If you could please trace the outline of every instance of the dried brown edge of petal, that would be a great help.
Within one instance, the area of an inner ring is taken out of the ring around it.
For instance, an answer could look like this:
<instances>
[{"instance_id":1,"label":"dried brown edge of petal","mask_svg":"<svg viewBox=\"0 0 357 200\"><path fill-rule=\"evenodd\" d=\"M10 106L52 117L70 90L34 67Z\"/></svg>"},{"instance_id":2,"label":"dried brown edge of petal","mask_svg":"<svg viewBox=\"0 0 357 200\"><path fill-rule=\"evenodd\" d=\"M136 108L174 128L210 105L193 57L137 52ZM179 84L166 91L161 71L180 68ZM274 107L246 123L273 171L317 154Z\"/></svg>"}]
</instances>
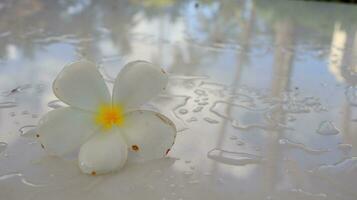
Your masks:
<instances>
[{"instance_id":1,"label":"dried brown edge of petal","mask_svg":"<svg viewBox=\"0 0 357 200\"><path fill-rule=\"evenodd\" d=\"M175 124L169 119L165 116L159 113L155 113L156 118L157 117L166 124L167 124L172 127L175 131L175 133L177 129L176 128Z\"/></svg>"},{"instance_id":2,"label":"dried brown edge of petal","mask_svg":"<svg viewBox=\"0 0 357 200\"><path fill-rule=\"evenodd\" d=\"M139 146L134 144L134 145L131 146L131 149L136 152L140 151L139 150Z\"/></svg>"}]
</instances>

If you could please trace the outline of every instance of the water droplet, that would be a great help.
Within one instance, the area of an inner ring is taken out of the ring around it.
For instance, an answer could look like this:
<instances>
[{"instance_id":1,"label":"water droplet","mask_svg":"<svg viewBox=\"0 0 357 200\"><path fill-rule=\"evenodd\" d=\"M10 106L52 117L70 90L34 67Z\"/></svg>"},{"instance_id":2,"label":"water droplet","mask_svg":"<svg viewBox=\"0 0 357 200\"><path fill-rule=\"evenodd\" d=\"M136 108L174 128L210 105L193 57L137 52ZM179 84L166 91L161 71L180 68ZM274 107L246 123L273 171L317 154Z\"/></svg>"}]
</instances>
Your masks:
<instances>
[{"instance_id":1,"label":"water droplet","mask_svg":"<svg viewBox=\"0 0 357 200\"><path fill-rule=\"evenodd\" d=\"M17 105L17 103L15 102L8 101L6 102L0 102L0 108L10 108L18 106Z\"/></svg>"},{"instance_id":2,"label":"water droplet","mask_svg":"<svg viewBox=\"0 0 357 200\"><path fill-rule=\"evenodd\" d=\"M0 152L1 154L4 150L5 152L6 147L7 149L8 144L4 142L0 142Z\"/></svg>"},{"instance_id":3,"label":"water droplet","mask_svg":"<svg viewBox=\"0 0 357 200\"><path fill-rule=\"evenodd\" d=\"M189 176L188 177L193 175L193 172L191 171L185 171L184 174L185 176Z\"/></svg>"},{"instance_id":4,"label":"water droplet","mask_svg":"<svg viewBox=\"0 0 357 200\"><path fill-rule=\"evenodd\" d=\"M191 180L187 183L192 184L198 184L199 182L199 180Z\"/></svg>"},{"instance_id":5,"label":"water droplet","mask_svg":"<svg viewBox=\"0 0 357 200\"><path fill-rule=\"evenodd\" d=\"M184 109L180 109L179 112L179 113L183 115L188 113L188 110Z\"/></svg>"},{"instance_id":6,"label":"water droplet","mask_svg":"<svg viewBox=\"0 0 357 200\"><path fill-rule=\"evenodd\" d=\"M233 140L237 140L239 138L236 136L231 136L230 139Z\"/></svg>"},{"instance_id":7,"label":"water droplet","mask_svg":"<svg viewBox=\"0 0 357 200\"><path fill-rule=\"evenodd\" d=\"M195 117L192 117L188 119L187 118L186 122L194 122L199 120Z\"/></svg>"},{"instance_id":8,"label":"water droplet","mask_svg":"<svg viewBox=\"0 0 357 200\"><path fill-rule=\"evenodd\" d=\"M240 140L236 141L236 144L239 146L245 145L246 144L242 141L238 141Z\"/></svg>"},{"instance_id":9,"label":"water droplet","mask_svg":"<svg viewBox=\"0 0 357 200\"><path fill-rule=\"evenodd\" d=\"M35 125L28 125L24 126L19 129L20 135L20 136L30 138L35 138L37 133L37 130Z\"/></svg>"},{"instance_id":10,"label":"water droplet","mask_svg":"<svg viewBox=\"0 0 357 200\"><path fill-rule=\"evenodd\" d=\"M350 144L339 144L338 147L344 154L349 154L350 153L352 149L352 145Z\"/></svg>"},{"instance_id":11,"label":"water droplet","mask_svg":"<svg viewBox=\"0 0 357 200\"><path fill-rule=\"evenodd\" d=\"M26 85L19 86L4 93L6 93L6 96L9 96L14 94L19 93L27 89L31 88L31 85L29 84L24 84Z\"/></svg>"},{"instance_id":12,"label":"water droplet","mask_svg":"<svg viewBox=\"0 0 357 200\"><path fill-rule=\"evenodd\" d=\"M289 115L287 117L287 121L288 121L292 122L296 120L296 117Z\"/></svg>"},{"instance_id":13,"label":"water droplet","mask_svg":"<svg viewBox=\"0 0 357 200\"><path fill-rule=\"evenodd\" d=\"M316 132L322 135L328 136L331 135L336 135L340 132L333 123L334 122L328 121L322 121L319 126Z\"/></svg>"},{"instance_id":14,"label":"water droplet","mask_svg":"<svg viewBox=\"0 0 357 200\"><path fill-rule=\"evenodd\" d=\"M203 119L209 123L214 124L220 123L219 122L219 121L206 117Z\"/></svg>"},{"instance_id":15,"label":"water droplet","mask_svg":"<svg viewBox=\"0 0 357 200\"><path fill-rule=\"evenodd\" d=\"M23 110L21 114L24 115L28 115L29 113L29 111L25 110L24 111Z\"/></svg>"},{"instance_id":16,"label":"water droplet","mask_svg":"<svg viewBox=\"0 0 357 200\"><path fill-rule=\"evenodd\" d=\"M66 106L62 101L58 100L53 100L47 103L48 107L55 109L63 107L67 107Z\"/></svg>"},{"instance_id":17,"label":"water droplet","mask_svg":"<svg viewBox=\"0 0 357 200\"><path fill-rule=\"evenodd\" d=\"M305 146L307 145L297 142L293 141L289 139L280 139L279 142L279 144L290 148L295 148L300 149L308 153L315 154L320 154L328 152L329 150L318 149L314 149L307 147Z\"/></svg>"},{"instance_id":18,"label":"water droplet","mask_svg":"<svg viewBox=\"0 0 357 200\"><path fill-rule=\"evenodd\" d=\"M199 96L207 96L207 95L206 91L199 89L197 89L193 92Z\"/></svg>"},{"instance_id":19,"label":"water droplet","mask_svg":"<svg viewBox=\"0 0 357 200\"><path fill-rule=\"evenodd\" d=\"M10 111L9 116L12 117L16 116L16 113L15 112L11 112Z\"/></svg>"},{"instance_id":20,"label":"water droplet","mask_svg":"<svg viewBox=\"0 0 357 200\"><path fill-rule=\"evenodd\" d=\"M202 111L203 107L204 106L200 106L196 107L194 110L193 108L193 112L198 112Z\"/></svg>"},{"instance_id":21,"label":"water droplet","mask_svg":"<svg viewBox=\"0 0 357 200\"><path fill-rule=\"evenodd\" d=\"M208 157L209 158L218 162L227 164L232 165L240 165L257 164L262 162L262 157L260 156L247 153L238 152L234 152L218 149L211 149L213 150L209 151L207 155Z\"/></svg>"},{"instance_id":22,"label":"water droplet","mask_svg":"<svg viewBox=\"0 0 357 200\"><path fill-rule=\"evenodd\" d=\"M198 103L197 104L202 106L210 104L207 102L200 102Z\"/></svg>"}]
</instances>

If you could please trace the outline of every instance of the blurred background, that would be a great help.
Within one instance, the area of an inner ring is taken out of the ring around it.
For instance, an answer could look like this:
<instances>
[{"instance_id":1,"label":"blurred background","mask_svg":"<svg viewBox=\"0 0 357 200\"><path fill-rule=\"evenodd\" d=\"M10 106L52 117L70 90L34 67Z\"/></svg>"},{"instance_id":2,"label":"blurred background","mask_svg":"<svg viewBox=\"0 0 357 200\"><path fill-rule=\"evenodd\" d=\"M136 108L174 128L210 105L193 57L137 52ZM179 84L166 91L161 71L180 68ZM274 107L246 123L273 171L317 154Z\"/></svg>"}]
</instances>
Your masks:
<instances>
[{"instance_id":1,"label":"blurred background","mask_svg":"<svg viewBox=\"0 0 357 200\"><path fill-rule=\"evenodd\" d=\"M195 1L179 0L101 0L2 0L0 4L0 200L37 199L125 199L222 199L347 200L355 200L357 196L355 189L357 182L357 114L357 6L353 4L315 1L259 0L241 0L227 1L201 0ZM87 59L96 62L110 88L116 75L126 63L137 59L149 61L166 69L170 75L168 91L147 104L146 108L160 111L174 121L179 131L176 143L167 159L139 165L128 165L122 172L108 176L88 177L80 173L75 160L47 157L34 137L37 121L46 111L63 106L52 93L51 86L53 79L66 64L81 59Z\"/></svg>"}]
</instances>

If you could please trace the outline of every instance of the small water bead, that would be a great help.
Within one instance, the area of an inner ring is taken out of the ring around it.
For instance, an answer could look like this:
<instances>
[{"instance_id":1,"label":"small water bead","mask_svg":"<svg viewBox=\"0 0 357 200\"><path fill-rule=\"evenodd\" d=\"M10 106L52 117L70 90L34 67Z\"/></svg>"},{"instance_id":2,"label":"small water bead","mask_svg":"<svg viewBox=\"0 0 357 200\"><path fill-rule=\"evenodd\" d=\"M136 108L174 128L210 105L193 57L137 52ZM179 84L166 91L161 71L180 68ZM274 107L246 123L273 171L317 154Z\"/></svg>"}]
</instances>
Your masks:
<instances>
[{"instance_id":1,"label":"small water bead","mask_svg":"<svg viewBox=\"0 0 357 200\"><path fill-rule=\"evenodd\" d=\"M186 109L181 109L180 108L179 113L183 115L188 113L188 110Z\"/></svg>"},{"instance_id":2,"label":"small water bead","mask_svg":"<svg viewBox=\"0 0 357 200\"><path fill-rule=\"evenodd\" d=\"M245 145L246 144L242 141L238 140L237 142L236 140L236 145L241 146Z\"/></svg>"},{"instance_id":3,"label":"small water bead","mask_svg":"<svg viewBox=\"0 0 357 200\"><path fill-rule=\"evenodd\" d=\"M25 110L20 113L23 115L28 115L29 113L29 111Z\"/></svg>"},{"instance_id":4,"label":"small water bead","mask_svg":"<svg viewBox=\"0 0 357 200\"><path fill-rule=\"evenodd\" d=\"M193 175L193 172L191 171L185 171L184 174L185 176L189 177Z\"/></svg>"},{"instance_id":5,"label":"small water bead","mask_svg":"<svg viewBox=\"0 0 357 200\"><path fill-rule=\"evenodd\" d=\"M199 120L195 117L192 117L188 119L187 118L186 122L194 122Z\"/></svg>"},{"instance_id":6,"label":"small water bead","mask_svg":"<svg viewBox=\"0 0 357 200\"><path fill-rule=\"evenodd\" d=\"M37 134L37 130L35 125L27 125L25 126L24 126L19 129L20 135L20 136L28 138L34 138L38 136Z\"/></svg>"},{"instance_id":7,"label":"small water bead","mask_svg":"<svg viewBox=\"0 0 357 200\"><path fill-rule=\"evenodd\" d=\"M233 140L237 140L239 138L236 136L231 136L230 139Z\"/></svg>"},{"instance_id":8,"label":"small water bead","mask_svg":"<svg viewBox=\"0 0 357 200\"><path fill-rule=\"evenodd\" d=\"M198 103L197 104L202 106L210 104L207 102L200 102Z\"/></svg>"},{"instance_id":9,"label":"small water bead","mask_svg":"<svg viewBox=\"0 0 357 200\"><path fill-rule=\"evenodd\" d=\"M8 145L8 144L4 142L0 142L0 153L4 152L6 149Z\"/></svg>"},{"instance_id":10,"label":"small water bead","mask_svg":"<svg viewBox=\"0 0 357 200\"><path fill-rule=\"evenodd\" d=\"M47 103L48 107L55 109L67 106L61 101L59 100L53 100Z\"/></svg>"},{"instance_id":11,"label":"small water bead","mask_svg":"<svg viewBox=\"0 0 357 200\"><path fill-rule=\"evenodd\" d=\"M199 96L207 96L207 95L206 91L199 89L197 89L193 92Z\"/></svg>"},{"instance_id":12,"label":"small water bead","mask_svg":"<svg viewBox=\"0 0 357 200\"><path fill-rule=\"evenodd\" d=\"M204 106L199 106L197 107L191 111L195 112L199 112L202 111L203 107Z\"/></svg>"},{"instance_id":13,"label":"small water bead","mask_svg":"<svg viewBox=\"0 0 357 200\"><path fill-rule=\"evenodd\" d=\"M316 132L321 135L329 136L332 135L336 135L340 132L337 128L333 123L334 122L328 121L322 121L319 126Z\"/></svg>"},{"instance_id":14,"label":"small water bead","mask_svg":"<svg viewBox=\"0 0 357 200\"><path fill-rule=\"evenodd\" d=\"M296 121L296 117L289 115L287 117L287 121L291 122Z\"/></svg>"},{"instance_id":15,"label":"small water bead","mask_svg":"<svg viewBox=\"0 0 357 200\"><path fill-rule=\"evenodd\" d=\"M198 180L191 180L187 183L192 184L197 184L201 182Z\"/></svg>"},{"instance_id":16,"label":"small water bead","mask_svg":"<svg viewBox=\"0 0 357 200\"><path fill-rule=\"evenodd\" d=\"M211 124L216 124L220 122L214 119L208 118L210 117L206 117L203 119L207 122Z\"/></svg>"},{"instance_id":17,"label":"small water bead","mask_svg":"<svg viewBox=\"0 0 357 200\"><path fill-rule=\"evenodd\" d=\"M350 144L339 144L338 146L339 150L340 150L345 154L349 154L351 151L353 146Z\"/></svg>"}]
</instances>

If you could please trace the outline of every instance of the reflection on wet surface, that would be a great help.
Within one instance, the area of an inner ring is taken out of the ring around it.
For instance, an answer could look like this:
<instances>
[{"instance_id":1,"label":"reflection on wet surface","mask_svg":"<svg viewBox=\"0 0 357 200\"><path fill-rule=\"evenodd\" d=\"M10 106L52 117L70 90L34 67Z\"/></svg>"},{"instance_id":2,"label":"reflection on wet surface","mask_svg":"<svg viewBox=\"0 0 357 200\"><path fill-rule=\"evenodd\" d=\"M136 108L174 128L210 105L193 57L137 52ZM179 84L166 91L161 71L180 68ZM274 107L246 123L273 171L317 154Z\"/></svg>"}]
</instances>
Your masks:
<instances>
[{"instance_id":1,"label":"reflection on wet surface","mask_svg":"<svg viewBox=\"0 0 357 200\"><path fill-rule=\"evenodd\" d=\"M357 102L357 6L347 5L278 0L214 1L177 1L173 0L157 1L107 1L99 3L91 0L69 1L20 0L0 2L0 199L9 200L26 199L30 200L55 199L162 199L204 199L329 200L353 200L357 198L355 187L357 183L357 137L355 133L357 118L355 111ZM129 164L119 173L95 177L91 177L81 174L72 155L64 159L46 156L36 138L36 124L42 114L49 110L66 106L56 99L51 90L52 80L64 65L79 59L87 59L95 61L111 89L116 74L125 63L137 59L150 61L165 68L171 74L167 91L143 107L152 110L159 110L174 121L179 131L176 142L168 158L139 165Z\"/></svg>"}]
</instances>

